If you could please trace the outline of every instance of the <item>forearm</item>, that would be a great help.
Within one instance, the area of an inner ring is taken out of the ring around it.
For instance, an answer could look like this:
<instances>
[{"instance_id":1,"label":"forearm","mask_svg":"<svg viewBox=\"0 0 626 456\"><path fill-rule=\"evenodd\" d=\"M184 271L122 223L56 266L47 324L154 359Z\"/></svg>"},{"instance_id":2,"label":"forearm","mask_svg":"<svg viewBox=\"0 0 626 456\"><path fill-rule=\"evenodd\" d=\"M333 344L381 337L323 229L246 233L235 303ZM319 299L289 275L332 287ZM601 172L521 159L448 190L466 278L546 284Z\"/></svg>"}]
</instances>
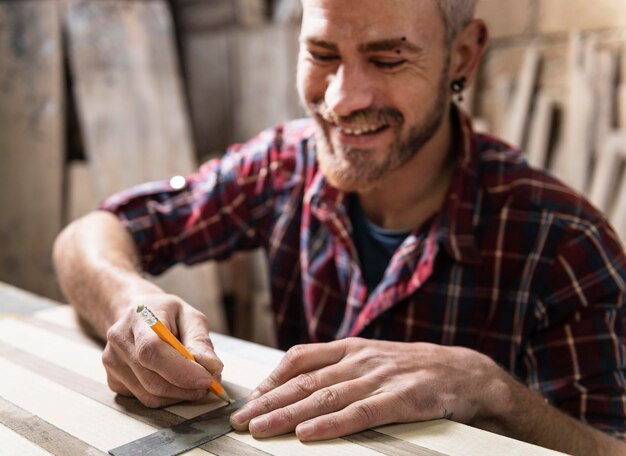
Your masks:
<instances>
[{"instance_id":1,"label":"forearm","mask_svg":"<svg viewBox=\"0 0 626 456\"><path fill-rule=\"evenodd\" d=\"M128 299L135 293L162 292L159 288L142 277L137 266L138 260L134 244L126 230L114 215L101 211L90 214L74 222L64 229L55 242L53 253L53 257L60 285L67 299L100 336L104 337L108 329L127 307Z\"/></svg>"},{"instance_id":2,"label":"forearm","mask_svg":"<svg viewBox=\"0 0 626 456\"><path fill-rule=\"evenodd\" d=\"M484 398L494 404L499 404L499 408L491 409L491 415L478 418L472 424L477 427L500 434L548 448L574 455L583 455L588 456L599 455L606 456L626 454L626 444L569 416L550 405L540 396L534 393L503 371L502 381L508 386L499 390L505 393L500 397Z\"/></svg>"}]
</instances>

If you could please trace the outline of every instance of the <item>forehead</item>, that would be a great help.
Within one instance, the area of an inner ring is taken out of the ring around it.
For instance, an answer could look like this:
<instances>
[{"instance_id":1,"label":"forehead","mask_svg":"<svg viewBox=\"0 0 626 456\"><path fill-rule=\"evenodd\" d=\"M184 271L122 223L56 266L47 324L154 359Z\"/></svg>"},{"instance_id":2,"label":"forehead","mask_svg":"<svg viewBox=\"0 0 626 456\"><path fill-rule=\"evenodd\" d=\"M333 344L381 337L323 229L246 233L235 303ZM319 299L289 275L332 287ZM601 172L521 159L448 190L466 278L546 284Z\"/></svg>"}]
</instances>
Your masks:
<instances>
[{"instance_id":1,"label":"forehead","mask_svg":"<svg viewBox=\"0 0 626 456\"><path fill-rule=\"evenodd\" d=\"M443 23L437 6L434 0L302 0L303 9L302 33L305 38L311 36L322 38L331 41L340 41L344 39L350 39L360 41L367 41L387 38L391 35L396 36L401 35L426 45L429 41L440 41L443 34Z\"/></svg>"}]
</instances>

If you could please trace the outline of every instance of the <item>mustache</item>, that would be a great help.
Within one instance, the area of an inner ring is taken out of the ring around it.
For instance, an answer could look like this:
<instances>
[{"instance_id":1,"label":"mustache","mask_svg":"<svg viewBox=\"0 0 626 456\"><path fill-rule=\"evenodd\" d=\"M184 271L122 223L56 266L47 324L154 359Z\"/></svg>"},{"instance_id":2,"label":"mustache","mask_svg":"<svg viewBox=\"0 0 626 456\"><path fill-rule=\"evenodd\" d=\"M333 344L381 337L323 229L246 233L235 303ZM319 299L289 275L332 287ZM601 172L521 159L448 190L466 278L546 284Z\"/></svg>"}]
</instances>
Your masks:
<instances>
[{"instance_id":1,"label":"mustache","mask_svg":"<svg viewBox=\"0 0 626 456\"><path fill-rule=\"evenodd\" d=\"M312 112L320 116L328 122L340 125L351 124L378 124L382 125L401 124L404 122L404 116L397 110L391 107L373 108L368 108L354 111L346 116L340 116L330 109L323 99L314 102Z\"/></svg>"}]
</instances>

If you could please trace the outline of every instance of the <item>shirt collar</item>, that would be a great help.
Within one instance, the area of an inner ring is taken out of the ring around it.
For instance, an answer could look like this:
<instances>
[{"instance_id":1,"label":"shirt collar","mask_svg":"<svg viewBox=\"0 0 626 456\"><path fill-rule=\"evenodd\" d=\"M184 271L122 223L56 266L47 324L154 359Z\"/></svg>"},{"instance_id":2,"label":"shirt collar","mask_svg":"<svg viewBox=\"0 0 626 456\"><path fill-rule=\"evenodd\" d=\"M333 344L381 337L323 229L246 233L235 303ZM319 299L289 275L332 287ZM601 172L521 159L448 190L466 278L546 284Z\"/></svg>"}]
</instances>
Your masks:
<instances>
[{"instance_id":1,"label":"shirt collar","mask_svg":"<svg viewBox=\"0 0 626 456\"><path fill-rule=\"evenodd\" d=\"M434 218L438 220L439 231L438 240L455 260L464 263L476 264L481 262L479 251L476 245L475 230L479 222L479 213L483 195L478 189L477 164L477 142L470 118L458 108L452 107L453 130L456 134L457 163L441 212ZM316 166L316 171L305 194L305 201L310 203L310 208L317 218L323 221L327 221L331 214L346 214L345 201L345 194L328 183L326 179ZM310 143L311 152L315 151L315 137Z\"/></svg>"}]
</instances>

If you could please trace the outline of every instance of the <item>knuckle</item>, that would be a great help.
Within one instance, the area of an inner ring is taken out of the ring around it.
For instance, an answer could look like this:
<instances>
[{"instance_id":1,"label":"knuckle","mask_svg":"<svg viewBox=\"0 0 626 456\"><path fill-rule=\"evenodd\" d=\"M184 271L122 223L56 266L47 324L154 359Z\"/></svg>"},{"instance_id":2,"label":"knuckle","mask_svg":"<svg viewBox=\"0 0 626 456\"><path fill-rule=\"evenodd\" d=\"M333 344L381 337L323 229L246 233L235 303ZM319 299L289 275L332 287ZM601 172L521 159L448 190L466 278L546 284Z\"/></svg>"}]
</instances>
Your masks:
<instances>
[{"instance_id":1,"label":"knuckle","mask_svg":"<svg viewBox=\"0 0 626 456\"><path fill-rule=\"evenodd\" d=\"M152 365L157 355L157 352L153 344L146 342L141 342L136 345L136 353L137 359L141 365L148 366Z\"/></svg>"},{"instance_id":2,"label":"knuckle","mask_svg":"<svg viewBox=\"0 0 626 456\"><path fill-rule=\"evenodd\" d=\"M142 404L149 408L159 408L163 403L161 399L157 396L151 394L147 392L141 393L136 397Z\"/></svg>"},{"instance_id":3,"label":"knuckle","mask_svg":"<svg viewBox=\"0 0 626 456\"><path fill-rule=\"evenodd\" d=\"M307 396L317 389L317 381L314 375L310 373L299 374L295 379L294 382L296 389L303 393L307 395Z\"/></svg>"},{"instance_id":4,"label":"knuckle","mask_svg":"<svg viewBox=\"0 0 626 456\"><path fill-rule=\"evenodd\" d=\"M366 402L362 402L356 406L354 412L357 418L360 422L367 423L372 423L377 421L380 414L378 408Z\"/></svg>"},{"instance_id":5,"label":"knuckle","mask_svg":"<svg viewBox=\"0 0 626 456\"><path fill-rule=\"evenodd\" d=\"M281 409L279 413L280 413L280 420L284 422L291 423L294 419L294 414L292 410L288 407L284 407L286 408Z\"/></svg>"},{"instance_id":6,"label":"knuckle","mask_svg":"<svg viewBox=\"0 0 626 456\"><path fill-rule=\"evenodd\" d=\"M107 342L114 345L121 346L124 341L124 336L123 338L122 333L118 328L118 324L114 324L107 330L106 334L106 338Z\"/></svg>"},{"instance_id":7,"label":"knuckle","mask_svg":"<svg viewBox=\"0 0 626 456\"><path fill-rule=\"evenodd\" d=\"M161 378L154 374L150 374L145 377L141 382L143 386L149 394L157 396L162 396L166 393L166 388L164 382Z\"/></svg>"},{"instance_id":8,"label":"knuckle","mask_svg":"<svg viewBox=\"0 0 626 456\"><path fill-rule=\"evenodd\" d=\"M338 393L335 389L329 388L324 388L315 394L315 399L319 408L323 410L335 410L339 408L341 399Z\"/></svg>"},{"instance_id":9,"label":"knuckle","mask_svg":"<svg viewBox=\"0 0 626 456\"><path fill-rule=\"evenodd\" d=\"M330 429L332 429L333 434L340 435L342 432L342 428L341 424L339 420L336 416L329 416L327 424Z\"/></svg>"},{"instance_id":10,"label":"knuckle","mask_svg":"<svg viewBox=\"0 0 626 456\"><path fill-rule=\"evenodd\" d=\"M263 392L267 392L272 390L276 388L279 384L278 380L276 378L274 373L271 374L265 379L259 387L258 389Z\"/></svg>"},{"instance_id":11,"label":"knuckle","mask_svg":"<svg viewBox=\"0 0 626 456\"><path fill-rule=\"evenodd\" d=\"M304 345L295 345L288 350L285 357L285 361L289 366L296 367L300 364L300 360L307 356L307 347Z\"/></svg>"},{"instance_id":12,"label":"knuckle","mask_svg":"<svg viewBox=\"0 0 626 456\"><path fill-rule=\"evenodd\" d=\"M264 412L268 412L274 409L274 402L266 395L262 395L257 399L260 405L261 410Z\"/></svg>"}]
</instances>

